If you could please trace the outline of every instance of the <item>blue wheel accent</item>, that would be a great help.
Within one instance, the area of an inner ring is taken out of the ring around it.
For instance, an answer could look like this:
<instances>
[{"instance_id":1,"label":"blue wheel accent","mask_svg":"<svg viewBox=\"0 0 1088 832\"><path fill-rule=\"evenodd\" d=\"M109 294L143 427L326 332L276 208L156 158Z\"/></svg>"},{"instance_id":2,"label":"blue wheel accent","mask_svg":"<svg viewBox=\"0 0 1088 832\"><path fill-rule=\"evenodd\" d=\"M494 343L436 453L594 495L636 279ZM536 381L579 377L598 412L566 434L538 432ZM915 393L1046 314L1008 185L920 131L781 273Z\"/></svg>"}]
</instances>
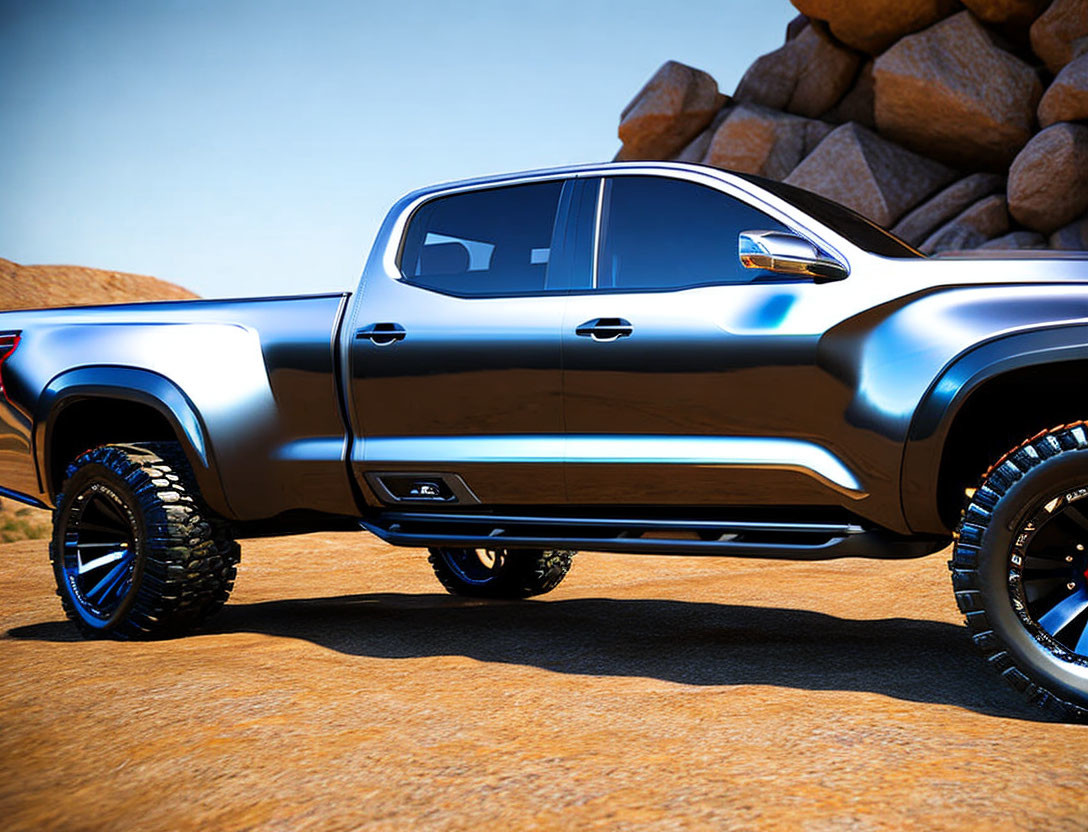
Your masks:
<instances>
[{"instance_id":1,"label":"blue wheel accent","mask_svg":"<svg viewBox=\"0 0 1088 832\"><path fill-rule=\"evenodd\" d=\"M63 524L63 573L69 593L78 614L90 626L100 628L109 624L133 590L139 540L137 522L133 511L115 491L101 482L94 482L75 497L66 516L60 519Z\"/></svg>"},{"instance_id":2,"label":"blue wheel accent","mask_svg":"<svg viewBox=\"0 0 1088 832\"><path fill-rule=\"evenodd\" d=\"M1088 662L1088 512L1088 490L1078 489L1051 497L1022 524L1013 549L1009 578L1012 597L1037 638L1050 639L1078 660Z\"/></svg>"}]
</instances>

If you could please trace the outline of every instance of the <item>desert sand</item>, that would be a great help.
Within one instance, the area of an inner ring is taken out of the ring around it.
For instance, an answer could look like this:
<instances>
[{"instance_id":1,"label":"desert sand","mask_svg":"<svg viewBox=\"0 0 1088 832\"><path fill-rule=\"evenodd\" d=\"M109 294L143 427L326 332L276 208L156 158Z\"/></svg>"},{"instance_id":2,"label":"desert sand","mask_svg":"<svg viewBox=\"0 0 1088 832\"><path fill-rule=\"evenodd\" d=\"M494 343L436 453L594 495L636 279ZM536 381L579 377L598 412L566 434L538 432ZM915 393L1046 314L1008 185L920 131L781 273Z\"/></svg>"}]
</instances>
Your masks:
<instances>
[{"instance_id":1,"label":"desert sand","mask_svg":"<svg viewBox=\"0 0 1088 832\"><path fill-rule=\"evenodd\" d=\"M984 666L962 631L949 588L944 554L906 563L848 560L811 564L755 560L579 554L566 582L548 597L524 602L472 602L442 594L421 551L392 549L361 533L245 541L237 589L231 603L196 636L152 643L83 642L63 619L52 586L44 540L0 545L0 816L8 830L174 830L703 828L708 829L917 829L1008 828L1084 830L1088 824L1088 727L1048 723Z\"/></svg>"}]
</instances>

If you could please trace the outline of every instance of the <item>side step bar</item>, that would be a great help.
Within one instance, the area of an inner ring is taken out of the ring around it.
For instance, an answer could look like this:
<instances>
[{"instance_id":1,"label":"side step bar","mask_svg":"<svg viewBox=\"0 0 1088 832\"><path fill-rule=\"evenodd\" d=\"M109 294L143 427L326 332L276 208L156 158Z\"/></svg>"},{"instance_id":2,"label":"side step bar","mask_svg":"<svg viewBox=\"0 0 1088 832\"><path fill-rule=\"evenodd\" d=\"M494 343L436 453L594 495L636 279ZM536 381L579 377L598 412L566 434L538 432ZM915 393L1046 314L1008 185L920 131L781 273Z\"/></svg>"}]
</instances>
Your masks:
<instances>
[{"instance_id":1,"label":"side step bar","mask_svg":"<svg viewBox=\"0 0 1088 832\"><path fill-rule=\"evenodd\" d=\"M638 554L715 555L810 560L856 557L891 559L921 557L942 549L946 541L932 539L902 538L881 530L867 530L857 524L839 523L680 520L676 521L597 518L545 517L423 512L385 512L359 522L362 527L392 545L418 547L450 546L472 548L560 548Z\"/></svg>"}]
</instances>

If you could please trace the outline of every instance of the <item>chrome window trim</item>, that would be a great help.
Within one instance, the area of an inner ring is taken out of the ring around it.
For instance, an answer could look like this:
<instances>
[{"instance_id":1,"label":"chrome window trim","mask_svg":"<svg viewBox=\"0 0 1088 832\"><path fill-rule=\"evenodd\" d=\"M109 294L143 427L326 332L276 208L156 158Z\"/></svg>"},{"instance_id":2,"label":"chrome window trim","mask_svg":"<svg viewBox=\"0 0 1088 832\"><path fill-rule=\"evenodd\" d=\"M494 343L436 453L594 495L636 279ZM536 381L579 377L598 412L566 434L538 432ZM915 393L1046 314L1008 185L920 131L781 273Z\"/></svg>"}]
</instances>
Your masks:
<instances>
[{"instance_id":1,"label":"chrome window trim","mask_svg":"<svg viewBox=\"0 0 1088 832\"><path fill-rule=\"evenodd\" d=\"M602 229L603 209L607 178L601 177L598 185L595 209L594 232L592 259L592 290L596 290L598 286L600 243Z\"/></svg>"}]
</instances>

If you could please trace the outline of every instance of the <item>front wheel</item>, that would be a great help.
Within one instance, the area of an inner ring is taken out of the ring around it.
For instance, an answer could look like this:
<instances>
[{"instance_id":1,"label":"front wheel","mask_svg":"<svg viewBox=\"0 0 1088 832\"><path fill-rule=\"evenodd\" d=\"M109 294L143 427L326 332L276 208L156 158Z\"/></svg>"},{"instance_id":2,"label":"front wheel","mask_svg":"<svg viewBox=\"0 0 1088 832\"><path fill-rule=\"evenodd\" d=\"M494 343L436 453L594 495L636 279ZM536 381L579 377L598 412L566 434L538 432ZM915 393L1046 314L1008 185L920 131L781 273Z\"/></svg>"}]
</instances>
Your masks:
<instances>
[{"instance_id":1,"label":"front wheel","mask_svg":"<svg viewBox=\"0 0 1088 832\"><path fill-rule=\"evenodd\" d=\"M179 634L197 625L226 602L234 581L240 548L200 503L185 457L174 442L142 445L105 445L81 454L68 468L66 481L55 512L50 555L64 611L84 636L126 639Z\"/></svg>"},{"instance_id":2,"label":"front wheel","mask_svg":"<svg viewBox=\"0 0 1088 832\"><path fill-rule=\"evenodd\" d=\"M1064 720L1088 721L1088 425L1078 422L1039 434L1006 454L992 466L965 508L957 535L951 567L956 598L974 640L992 666L1018 691Z\"/></svg>"},{"instance_id":3,"label":"front wheel","mask_svg":"<svg viewBox=\"0 0 1088 832\"><path fill-rule=\"evenodd\" d=\"M438 579L450 594L475 597L514 599L534 596L546 593L558 586L570 569L574 552L567 550L527 550L448 548L430 548L429 561Z\"/></svg>"}]
</instances>

